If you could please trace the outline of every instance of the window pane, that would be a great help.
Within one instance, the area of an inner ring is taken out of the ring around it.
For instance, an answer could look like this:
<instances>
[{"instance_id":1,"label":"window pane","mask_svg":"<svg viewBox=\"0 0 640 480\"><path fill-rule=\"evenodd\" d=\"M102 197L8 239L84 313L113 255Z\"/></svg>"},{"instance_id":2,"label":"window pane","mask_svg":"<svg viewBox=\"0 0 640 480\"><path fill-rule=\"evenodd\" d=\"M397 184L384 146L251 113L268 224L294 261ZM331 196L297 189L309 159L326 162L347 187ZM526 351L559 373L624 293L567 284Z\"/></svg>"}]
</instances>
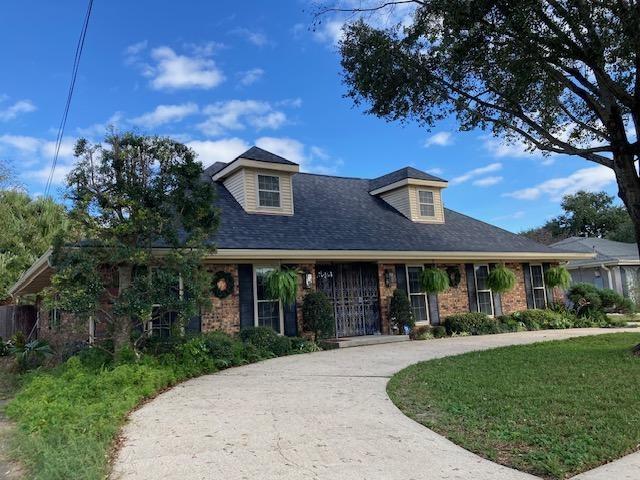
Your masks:
<instances>
[{"instance_id":1,"label":"window pane","mask_svg":"<svg viewBox=\"0 0 640 480\"><path fill-rule=\"evenodd\" d=\"M420 204L420 215L426 217L431 217L435 216L435 212L434 205L424 204Z\"/></svg>"},{"instance_id":2,"label":"window pane","mask_svg":"<svg viewBox=\"0 0 640 480\"><path fill-rule=\"evenodd\" d=\"M493 315L493 310L491 298L491 292L487 291L477 291L478 301L478 305L479 311L488 315Z\"/></svg>"},{"instance_id":3,"label":"window pane","mask_svg":"<svg viewBox=\"0 0 640 480\"><path fill-rule=\"evenodd\" d=\"M409 293L417 293L421 292L420 277L422 271L422 267L408 267L408 276L409 280L408 285Z\"/></svg>"},{"instance_id":4,"label":"window pane","mask_svg":"<svg viewBox=\"0 0 640 480\"><path fill-rule=\"evenodd\" d=\"M259 202L260 206L267 207L280 207L280 192L275 192L265 191L259 190Z\"/></svg>"},{"instance_id":5,"label":"window pane","mask_svg":"<svg viewBox=\"0 0 640 480\"><path fill-rule=\"evenodd\" d=\"M280 333L280 320L279 301L258 301L258 325L273 328L276 332Z\"/></svg>"},{"instance_id":6,"label":"window pane","mask_svg":"<svg viewBox=\"0 0 640 480\"><path fill-rule=\"evenodd\" d=\"M269 300L269 299L266 293L266 278L268 273L274 270L273 268L269 267L260 267L256 269L256 290L257 300Z\"/></svg>"},{"instance_id":7,"label":"window pane","mask_svg":"<svg viewBox=\"0 0 640 480\"><path fill-rule=\"evenodd\" d=\"M479 290L488 290L487 284L487 280L489 272L488 270L488 266L484 265L480 265L482 266L477 266L475 272L476 276L477 288Z\"/></svg>"},{"instance_id":8,"label":"window pane","mask_svg":"<svg viewBox=\"0 0 640 480\"><path fill-rule=\"evenodd\" d=\"M427 313L426 300L424 294L419 294L415 295L411 295L411 304L415 322L426 321L427 319Z\"/></svg>"},{"instance_id":9,"label":"window pane","mask_svg":"<svg viewBox=\"0 0 640 480\"><path fill-rule=\"evenodd\" d=\"M419 202L422 203L427 203L432 204L434 203L433 198L433 193L434 192L421 190L417 193L419 193Z\"/></svg>"},{"instance_id":10,"label":"window pane","mask_svg":"<svg viewBox=\"0 0 640 480\"><path fill-rule=\"evenodd\" d=\"M544 289L542 288L537 288L533 290L534 302L534 307L538 309L542 309L546 308L545 295Z\"/></svg>"},{"instance_id":11,"label":"window pane","mask_svg":"<svg viewBox=\"0 0 640 480\"><path fill-rule=\"evenodd\" d=\"M264 190L279 191L279 177L275 176L258 175L258 187L260 190Z\"/></svg>"},{"instance_id":12,"label":"window pane","mask_svg":"<svg viewBox=\"0 0 640 480\"><path fill-rule=\"evenodd\" d=\"M542 266L538 265L532 265L531 268L531 275L533 287L535 288L544 286L543 273L543 271Z\"/></svg>"}]
</instances>

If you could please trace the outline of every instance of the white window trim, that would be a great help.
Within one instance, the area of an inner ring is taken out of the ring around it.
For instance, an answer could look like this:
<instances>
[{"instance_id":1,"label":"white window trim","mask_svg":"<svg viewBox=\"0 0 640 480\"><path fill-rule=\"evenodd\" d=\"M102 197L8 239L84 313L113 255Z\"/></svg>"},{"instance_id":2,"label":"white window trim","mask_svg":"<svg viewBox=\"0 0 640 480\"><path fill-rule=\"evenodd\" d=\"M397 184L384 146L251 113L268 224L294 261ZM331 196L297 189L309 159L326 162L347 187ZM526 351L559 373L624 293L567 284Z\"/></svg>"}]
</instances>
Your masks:
<instances>
[{"instance_id":1,"label":"white window trim","mask_svg":"<svg viewBox=\"0 0 640 480\"><path fill-rule=\"evenodd\" d=\"M261 173L257 172L255 181L256 183L256 201L257 207L261 209L276 210L282 210L282 191L281 187L282 183L282 178L278 175L273 174ZM260 191L272 193L278 193L279 197L279 206L270 206L262 205L260 201ZM260 176L267 177L273 177L278 179L278 190L260 189L259 178Z\"/></svg>"},{"instance_id":2,"label":"white window trim","mask_svg":"<svg viewBox=\"0 0 640 480\"><path fill-rule=\"evenodd\" d=\"M276 264L261 264L257 265L253 265L253 289L254 311L254 326L259 327L258 306L259 301L257 297L257 270L261 268L277 269L280 266ZM282 301L278 299L279 311L279 316L280 332L275 332L280 335L284 335L284 311ZM270 301L274 300L262 300L262 302Z\"/></svg>"},{"instance_id":3,"label":"white window trim","mask_svg":"<svg viewBox=\"0 0 640 480\"><path fill-rule=\"evenodd\" d=\"M536 309L540 308L536 304L536 298L534 294L534 290L541 289L543 290L545 304L542 308L546 308L549 302L548 301L546 289L546 285L544 277L544 272L542 264L530 264L529 266L530 280L532 292L533 302L534 308ZM540 267L542 275L542 287L535 287L533 280L533 272L532 267Z\"/></svg>"},{"instance_id":4,"label":"white window trim","mask_svg":"<svg viewBox=\"0 0 640 480\"><path fill-rule=\"evenodd\" d=\"M429 218L431 219L436 217L436 204L435 193L433 190L425 189L417 189L417 194L416 192L417 197L418 209L419 216L423 218ZM432 203L424 202L420 202L420 192L428 192L432 194ZM423 215L421 207L423 205L429 205L433 207L434 215Z\"/></svg>"},{"instance_id":5,"label":"white window trim","mask_svg":"<svg viewBox=\"0 0 640 480\"><path fill-rule=\"evenodd\" d=\"M474 264L474 274L475 290L476 304L477 312L481 312L479 302L479 297L478 292L489 292L490 294L491 314L488 316L492 317L495 316L495 312L494 303L493 293L491 289L485 289L481 290L478 288L477 275L477 269L481 267L486 267L489 274L490 272L490 268L489 264Z\"/></svg>"},{"instance_id":6,"label":"white window trim","mask_svg":"<svg viewBox=\"0 0 640 480\"><path fill-rule=\"evenodd\" d=\"M426 315L426 320L422 321L414 319L416 324L423 325L430 324L430 318L429 303L428 296L426 292L411 293L410 290L409 272L409 268L419 268L424 271L424 265L420 264L416 264L414 265L406 265L405 268L406 280L407 290L407 294L411 304L411 296L423 295L425 299Z\"/></svg>"}]
</instances>

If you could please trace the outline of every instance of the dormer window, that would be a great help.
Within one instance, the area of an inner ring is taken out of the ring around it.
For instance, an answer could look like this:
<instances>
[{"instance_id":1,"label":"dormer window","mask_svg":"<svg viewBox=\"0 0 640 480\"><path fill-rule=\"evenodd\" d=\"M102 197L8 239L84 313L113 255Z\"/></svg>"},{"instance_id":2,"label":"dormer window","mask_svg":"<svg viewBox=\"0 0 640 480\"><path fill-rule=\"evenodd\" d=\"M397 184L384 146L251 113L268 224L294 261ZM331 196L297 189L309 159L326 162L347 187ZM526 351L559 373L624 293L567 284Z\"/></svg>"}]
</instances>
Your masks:
<instances>
[{"instance_id":1,"label":"dormer window","mask_svg":"<svg viewBox=\"0 0 640 480\"><path fill-rule=\"evenodd\" d=\"M435 217L435 207L434 196L433 191L427 190L418 190L418 195L420 214L423 217Z\"/></svg>"},{"instance_id":2,"label":"dormer window","mask_svg":"<svg viewBox=\"0 0 640 480\"><path fill-rule=\"evenodd\" d=\"M269 208L280 208L281 205L280 200L280 178L277 176L258 174L258 190L259 206Z\"/></svg>"}]
</instances>

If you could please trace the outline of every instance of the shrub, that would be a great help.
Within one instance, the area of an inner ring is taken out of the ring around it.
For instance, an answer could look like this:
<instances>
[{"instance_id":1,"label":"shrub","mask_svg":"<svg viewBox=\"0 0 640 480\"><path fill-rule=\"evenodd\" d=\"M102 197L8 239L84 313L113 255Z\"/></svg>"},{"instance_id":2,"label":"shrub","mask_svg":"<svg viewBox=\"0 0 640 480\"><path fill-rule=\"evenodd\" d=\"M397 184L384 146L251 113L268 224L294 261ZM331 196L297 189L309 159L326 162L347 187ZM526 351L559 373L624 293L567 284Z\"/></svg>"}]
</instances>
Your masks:
<instances>
[{"instance_id":1,"label":"shrub","mask_svg":"<svg viewBox=\"0 0 640 480\"><path fill-rule=\"evenodd\" d=\"M334 333L335 323L333 312L333 308L329 299L324 292L314 291L307 294L304 298L302 308L303 326L304 330L312 333L314 341L323 338L328 338Z\"/></svg>"},{"instance_id":2,"label":"shrub","mask_svg":"<svg viewBox=\"0 0 640 480\"><path fill-rule=\"evenodd\" d=\"M446 272L441 269L433 267L423 269L420 277L420 281L423 291L427 293L440 293L446 291L449 287L449 278Z\"/></svg>"},{"instance_id":3,"label":"shrub","mask_svg":"<svg viewBox=\"0 0 640 480\"><path fill-rule=\"evenodd\" d=\"M244 346L242 342L221 331L213 331L201 335L203 343L217 368L225 368L238 365L245 363Z\"/></svg>"},{"instance_id":4,"label":"shrub","mask_svg":"<svg viewBox=\"0 0 640 480\"><path fill-rule=\"evenodd\" d=\"M635 308L633 302L611 289L601 289L598 290L604 311L611 313L632 313Z\"/></svg>"},{"instance_id":5,"label":"shrub","mask_svg":"<svg viewBox=\"0 0 640 480\"><path fill-rule=\"evenodd\" d=\"M500 332L505 333L518 332L527 330L524 324L520 321L519 321L511 315L504 315L496 318Z\"/></svg>"},{"instance_id":6,"label":"shrub","mask_svg":"<svg viewBox=\"0 0 640 480\"><path fill-rule=\"evenodd\" d=\"M308 353L320 351L320 349L316 343L307 339L300 337L290 337L292 353Z\"/></svg>"},{"instance_id":7,"label":"shrub","mask_svg":"<svg viewBox=\"0 0 640 480\"><path fill-rule=\"evenodd\" d=\"M291 352L291 342L288 337L280 336L272 329L268 327L262 327L250 327L241 330L240 335L242 341L253 345L263 352L268 352L276 356L285 355Z\"/></svg>"},{"instance_id":8,"label":"shrub","mask_svg":"<svg viewBox=\"0 0 640 480\"><path fill-rule=\"evenodd\" d=\"M591 284L583 283L579 283L572 286L567 292L567 298L572 302L575 311L578 316L596 317L598 318L603 316L602 309L602 300L597 288Z\"/></svg>"},{"instance_id":9,"label":"shrub","mask_svg":"<svg viewBox=\"0 0 640 480\"><path fill-rule=\"evenodd\" d=\"M512 290L515 285L517 280L514 272L503 265L499 265L490 270L487 280L487 285L493 292L502 293Z\"/></svg>"},{"instance_id":10,"label":"shrub","mask_svg":"<svg viewBox=\"0 0 640 480\"><path fill-rule=\"evenodd\" d=\"M498 324L497 320L489 317L486 314L478 312L468 312L470 313L457 314L446 317L444 323L447 334L451 335L455 334L466 333L473 335L479 335L499 332Z\"/></svg>"},{"instance_id":11,"label":"shrub","mask_svg":"<svg viewBox=\"0 0 640 480\"><path fill-rule=\"evenodd\" d=\"M414 326L410 332L409 336L411 340L425 340L429 339L434 338L431 327L427 325L422 325L418 326Z\"/></svg>"},{"instance_id":12,"label":"shrub","mask_svg":"<svg viewBox=\"0 0 640 480\"><path fill-rule=\"evenodd\" d=\"M147 335L138 342L138 347L142 352L157 356L167 353L175 353L178 347L188 341L188 337L181 335L171 335L166 337L162 337L158 335Z\"/></svg>"},{"instance_id":13,"label":"shrub","mask_svg":"<svg viewBox=\"0 0 640 480\"><path fill-rule=\"evenodd\" d=\"M607 328L622 328L628 326L628 323L626 319L622 318L614 318L607 316L605 324L603 326Z\"/></svg>"},{"instance_id":14,"label":"shrub","mask_svg":"<svg viewBox=\"0 0 640 480\"><path fill-rule=\"evenodd\" d=\"M399 333L403 333L402 330L405 325L412 329L415 323L409 299L405 291L401 289L395 289L390 302L390 319L398 328Z\"/></svg>"},{"instance_id":15,"label":"shrub","mask_svg":"<svg viewBox=\"0 0 640 480\"><path fill-rule=\"evenodd\" d=\"M113 362L113 357L110 352L94 347L83 349L78 355L78 357L83 366L88 369L94 371L99 370L106 366L110 366Z\"/></svg>"},{"instance_id":16,"label":"shrub","mask_svg":"<svg viewBox=\"0 0 640 480\"><path fill-rule=\"evenodd\" d=\"M447 336L447 333L445 327L441 325L437 325L432 327L432 331L431 332L435 339L436 338L443 338Z\"/></svg>"},{"instance_id":17,"label":"shrub","mask_svg":"<svg viewBox=\"0 0 640 480\"><path fill-rule=\"evenodd\" d=\"M0 357L9 355L9 342L5 342L0 336Z\"/></svg>"},{"instance_id":18,"label":"shrub","mask_svg":"<svg viewBox=\"0 0 640 480\"><path fill-rule=\"evenodd\" d=\"M550 325L555 323L560 315L550 310L534 309L527 310L516 312L512 315L514 319L520 322L525 326L527 330L537 330L549 328Z\"/></svg>"},{"instance_id":19,"label":"shrub","mask_svg":"<svg viewBox=\"0 0 640 480\"><path fill-rule=\"evenodd\" d=\"M568 288L571 282L571 276L567 268L560 266L550 268L545 272L544 277L546 286L550 288L560 287L565 289Z\"/></svg>"},{"instance_id":20,"label":"shrub","mask_svg":"<svg viewBox=\"0 0 640 480\"><path fill-rule=\"evenodd\" d=\"M50 346L47 342L40 340L34 340L27 342L24 341L24 336L18 336L16 335L9 348L10 354L14 356L17 367L19 371L24 372L30 369L36 368L40 366L45 358L51 356L53 353Z\"/></svg>"}]
</instances>

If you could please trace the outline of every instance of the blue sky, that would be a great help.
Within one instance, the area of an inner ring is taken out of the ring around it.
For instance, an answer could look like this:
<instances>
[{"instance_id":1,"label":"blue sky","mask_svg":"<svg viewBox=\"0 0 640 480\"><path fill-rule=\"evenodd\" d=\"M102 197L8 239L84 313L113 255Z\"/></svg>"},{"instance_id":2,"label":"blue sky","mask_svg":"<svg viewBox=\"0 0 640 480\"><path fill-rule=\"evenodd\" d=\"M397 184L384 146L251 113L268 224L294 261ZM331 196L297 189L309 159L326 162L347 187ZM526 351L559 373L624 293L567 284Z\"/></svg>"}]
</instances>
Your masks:
<instances>
[{"instance_id":1,"label":"blue sky","mask_svg":"<svg viewBox=\"0 0 640 480\"><path fill-rule=\"evenodd\" d=\"M341 84L339 58L334 47L343 19L331 16L314 31L307 1L142 1L133 2L96 0L85 46L54 185L54 193L59 196L65 175L73 162L71 153L74 140L81 135L95 141L102 139L107 125L153 134L170 135L194 147L205 166L217 160L229 161L254 143L299 163L305 171L370 178L410 164L451 181L443 196L447 207L514 231L538 225L558 213L560 196L582 188L615 192L613 177L606 169L577 158L557 156L549 158L525 153L521 145L506 145L482 131L457 133L454 121L445 121L429 132L417 126L391 123L366 115L343 97L346 88ZM0 158L10 161L28 191L36 195L43 191L50 168L56 132L66 97L74 51L87 1L52 2L25 0L4 3L0 24L4 76L0 77Z\"/></svg>"}]
</instances>

